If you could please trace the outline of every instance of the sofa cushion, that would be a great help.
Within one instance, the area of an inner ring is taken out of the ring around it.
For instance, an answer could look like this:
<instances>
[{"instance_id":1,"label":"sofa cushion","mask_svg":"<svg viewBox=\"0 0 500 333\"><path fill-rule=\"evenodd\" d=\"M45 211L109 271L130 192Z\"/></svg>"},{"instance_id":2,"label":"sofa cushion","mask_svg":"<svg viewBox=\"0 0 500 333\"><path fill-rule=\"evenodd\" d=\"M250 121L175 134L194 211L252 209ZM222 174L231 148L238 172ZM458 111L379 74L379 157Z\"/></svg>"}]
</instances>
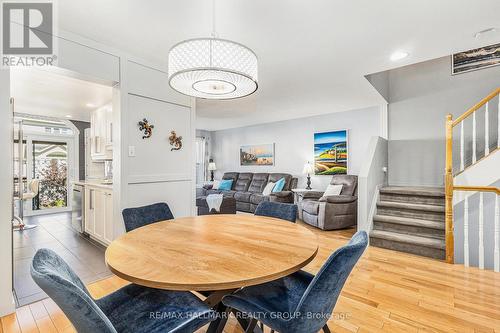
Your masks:
<instances>
[{"instance_id":1,"label":"sofa cushion","mask_svg":"<svg viewBox=\"0 0 500 333\"><path fill-rule=\"evenodd\" d=\"M282 173L273 173L269 174L269 180L267 180L271 182L275 182L275 183L282 178L286 179L285 180L285 184L283 188L285 191L291 190L291 183L292 177L290 174Z\"/></svg>"},{"instance_id":2,"label":"sofa cushion","mask_svg":"<svg viewBox=\"0 0 500 333\"><path fill-rule=\"evenodd\" d=\"M228 197L229 198L233 198L235 193L237 192L233 190L227 190L229 191L224 190L219 193L223 194L224 198Z\"/></svg>"},{"instance_id":3,"label":"sofa cushion","mask_svg":"<svg viewBox=\"0 0 500 333\"><path fill-rule=\"evenodd\" d=\"M250 196L250 203L257 205L264 201L269 201L270 198L269 197L259 193L255 193Z\"/></svg>"},{"instance_id":4,"label":"sofa cushion","mask_svg":"<svg viewBox=\"0 0 500 333\"><path fill-rule=\"evenodd\" d=\"M357 186L357 176L353 175L334 175L331 180L330 184L335 185L343 185L341 194L343 195L347 195L352 196L356 194Z\"/></svg>"},{"instance_id":5,"label":"sofa cushion","mask_svg":"<svg viewBox=\"0 0 500 333\"><path fill-rule=\"evenodd\" d=\"M276 183L272 191L273 193L277 193L283 191L285 184L286 183L285 178L280 178Z\"/></svg>"},{"instance_id":6,"label":"sofa cushion","mask_svg":"<svg viewBox=\"0 0 500 333\"><path fill-rule=\"evenodd\" d=\"M229 179L233 180L232 187L231 189L234 190L236 185L236 182L238 178L239 174L238 172L227 172L223 174L222 178L223 180L227 180Z\"/></svg>"},{"instance_id":7,"label":"sofa cushion","mask_svg":"<svg viewBox=\"0 0 500 333\"><path fill-rule=\"evenodd\" d=\"M317 201L307 200L303 200L301 203L302 210L310 214L314 215L318 215L319 211L319 204L321 204Z\"/></svg>"},{"instance_id":8,"label":"sofa cushion","mask_svg":"<svg viewBox=\"0 0 500 333\"><path fill-rule=\"evenodd\" d=\"M218 187L219 190L231 190L232 186L233 180L229 179L227 180L223 180L221 181L219 186Z\"/></svg>"},{"instance_id":9,"label":"sofa cushion","mask_svg":"<svg viewBox=\"0 0 500 333\"><path fill-rule=\"evenodd\" d=\"M251 206L251 204L247 202L241 202L237 201L236 204L236 208L238 211L249 212L253 212Z\"/></svg>"},{"instance_id":10,"label":"sofa cushion","mask_svg":"<svg viewBox=\"0 0 500 333\"><path fill-rule=\"evenodd\" d=\"M253 173L240 173L237 182L236 180L236 185L232 188L235 190L239 192L244 192L248 191L248 189L252 180L253 176Z\"/></svg>"},{"instance_id":11,"label":"sofa cushion","mask_svg":"<svg viewBox=\"0 0 500 333\"><path fill-rule=\"evenodd\" d=\"M250 202L250 196L253 194L250 192L237 192L234 194L234 198L239 202L243 202L248 203Z\"/></svg>"},{"instance_id":12,"label":"sofa cushion","mask_svg":"<svg viewBox=\"0 0 500 333\"><path fill-rule=\"evenodd\" d=\"M248 189L249 192L256 193L262 193L264 189L268 182L269 173L255 173L253 176L252 183L251 181L250 186Z\"/></svg>"},{"instance_id":13,"label":"sofa cushion","mask_svg":"<svg viewBox=\"0 0 500 333\"><path fill-rule=\"evenodd\" d=\"M223 191L216 189L210 189L206 191L206 195L215 194L219 194Z\"/></svg>"}]
</instances>

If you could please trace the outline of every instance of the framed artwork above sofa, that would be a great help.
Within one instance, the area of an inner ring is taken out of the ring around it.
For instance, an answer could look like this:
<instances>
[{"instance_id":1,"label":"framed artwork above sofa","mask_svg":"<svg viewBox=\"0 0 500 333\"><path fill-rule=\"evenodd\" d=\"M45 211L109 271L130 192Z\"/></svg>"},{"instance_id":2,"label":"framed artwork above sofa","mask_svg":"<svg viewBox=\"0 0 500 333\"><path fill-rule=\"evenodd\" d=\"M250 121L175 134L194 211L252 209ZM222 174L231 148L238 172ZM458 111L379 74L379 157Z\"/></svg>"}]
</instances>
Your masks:
<instances>
[{"instance_id":1,"label":"framed artwork above sofa","mask_svg":"<svg viewBox=\"0 0 500 333\"><path fill-rule=\"evenodd\" d=\"M244 145L240 147L240 166L270 166L274 165L274 142L273 144L251 145Z\"/></svg>"},{"instance_id":2,"label":"framed artwork above sofa","mask_svg":"<svg viewBox=\"0 0 500 333\"><path fill-rule=\"evenodd\" d=\"M314 134L314 149L315 171L315 175L326 175L347 174L348 158L348 130L340 130L336 131L324 132Z\"/></svg>"}]
</instances>

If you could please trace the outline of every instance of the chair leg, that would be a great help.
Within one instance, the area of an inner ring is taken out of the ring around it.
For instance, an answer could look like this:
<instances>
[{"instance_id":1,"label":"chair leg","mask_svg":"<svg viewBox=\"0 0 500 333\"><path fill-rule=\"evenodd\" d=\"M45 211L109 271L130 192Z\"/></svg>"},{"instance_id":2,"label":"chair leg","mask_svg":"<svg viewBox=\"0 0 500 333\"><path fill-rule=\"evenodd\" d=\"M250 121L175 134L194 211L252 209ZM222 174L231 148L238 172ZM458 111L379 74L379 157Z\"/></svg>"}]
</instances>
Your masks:
<instances>
[{"instance_id":1,"label":"chair leg","mask_svg":"<svg viewBox=\"0 0 500 333\"><path fill-rule=\"evenodd\" d=\"M331 333L331 332L327 324L325 324L323 328L323 332L326 333Z\"/></svg>"},{"instance_id":2,"label":"chair leg","mask_svg":"<svg viewBox=\"0 0 500 333\"><path fill-rule=\"evenodd\" d=\"M251 320L245 331L245 333L249 333L253 332L257 324L257 320L255 319L251 319Z\"/></svg>"}]
</instances>

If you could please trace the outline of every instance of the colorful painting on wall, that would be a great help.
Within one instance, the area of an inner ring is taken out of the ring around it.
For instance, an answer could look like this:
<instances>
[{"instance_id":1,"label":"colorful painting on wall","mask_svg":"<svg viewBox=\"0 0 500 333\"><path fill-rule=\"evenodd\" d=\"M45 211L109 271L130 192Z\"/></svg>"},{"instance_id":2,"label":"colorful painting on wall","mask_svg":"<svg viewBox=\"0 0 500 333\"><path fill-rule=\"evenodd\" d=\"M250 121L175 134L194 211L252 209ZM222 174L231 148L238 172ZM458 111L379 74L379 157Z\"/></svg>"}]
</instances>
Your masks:
<instances>
[{"instance_id":1,"label":"colorful painting on wall","mask_svg":"<svg viewBox=\"0 0 500 333\"><path fill-rule=\"evenodd\" d=\"M314 145L315 167L315 175L324 175L347 174L348 152L348 130L337 131L318 133L314 133Z\"/></svg>"},{"instance_id":2,"label":"colorful painting on wall","mask_svg":"<svg viewBox=\"0 0 500 333\"><path fill-rule=\"evenodd\" d=\"M274 165L274 144L265 144L261 145L248 145L240 147L240 166L267 166Z\"/></svg>"},{"instance_id":3,"label":"colorful painting on wall","mask_svg":"<svg viewBox=\"0 0 500 333\"><path fill-rule=\"evenodd\" d=\"M500 44L496 44L494 45L487 46L479 48L458 53L452 55L452 74L458 74L480 69L495 66L500 64Z\"/></svg>"}]
</instances>

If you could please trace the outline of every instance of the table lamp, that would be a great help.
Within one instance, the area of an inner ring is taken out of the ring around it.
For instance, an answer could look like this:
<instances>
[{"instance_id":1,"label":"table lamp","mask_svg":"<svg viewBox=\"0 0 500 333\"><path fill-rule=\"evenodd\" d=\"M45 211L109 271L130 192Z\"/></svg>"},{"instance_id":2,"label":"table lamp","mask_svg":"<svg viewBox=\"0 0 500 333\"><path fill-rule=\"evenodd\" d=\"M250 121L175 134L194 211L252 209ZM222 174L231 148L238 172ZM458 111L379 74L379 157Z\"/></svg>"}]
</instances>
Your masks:
<instances>
[{"instance_id":1,"label":"table lamp","mask_svg":"<svg viewBox=\"0 0 500 333\"><path fill-rule=\"evenodd\" d=\"M304 165L303 174L307 174L307 185L306 189L309 190L311 190L312 189L310 185L311 185L311 181L310 176L313 172L314 174L314 169L313 165L309 162L308 162Z\"/></svg>"},{"instance_id":2,"label":"table lamp","mask_svg":"<svg viewBox=\"0 0 500 333\"><path fill-rule=\"evenodd\" d=\"M211 177L210 181L214 181L214 171L217 170L215 162L212 161L214 160L210 160L208 167L208 169L211 173Z\"/></svg>"}]
</instances>

